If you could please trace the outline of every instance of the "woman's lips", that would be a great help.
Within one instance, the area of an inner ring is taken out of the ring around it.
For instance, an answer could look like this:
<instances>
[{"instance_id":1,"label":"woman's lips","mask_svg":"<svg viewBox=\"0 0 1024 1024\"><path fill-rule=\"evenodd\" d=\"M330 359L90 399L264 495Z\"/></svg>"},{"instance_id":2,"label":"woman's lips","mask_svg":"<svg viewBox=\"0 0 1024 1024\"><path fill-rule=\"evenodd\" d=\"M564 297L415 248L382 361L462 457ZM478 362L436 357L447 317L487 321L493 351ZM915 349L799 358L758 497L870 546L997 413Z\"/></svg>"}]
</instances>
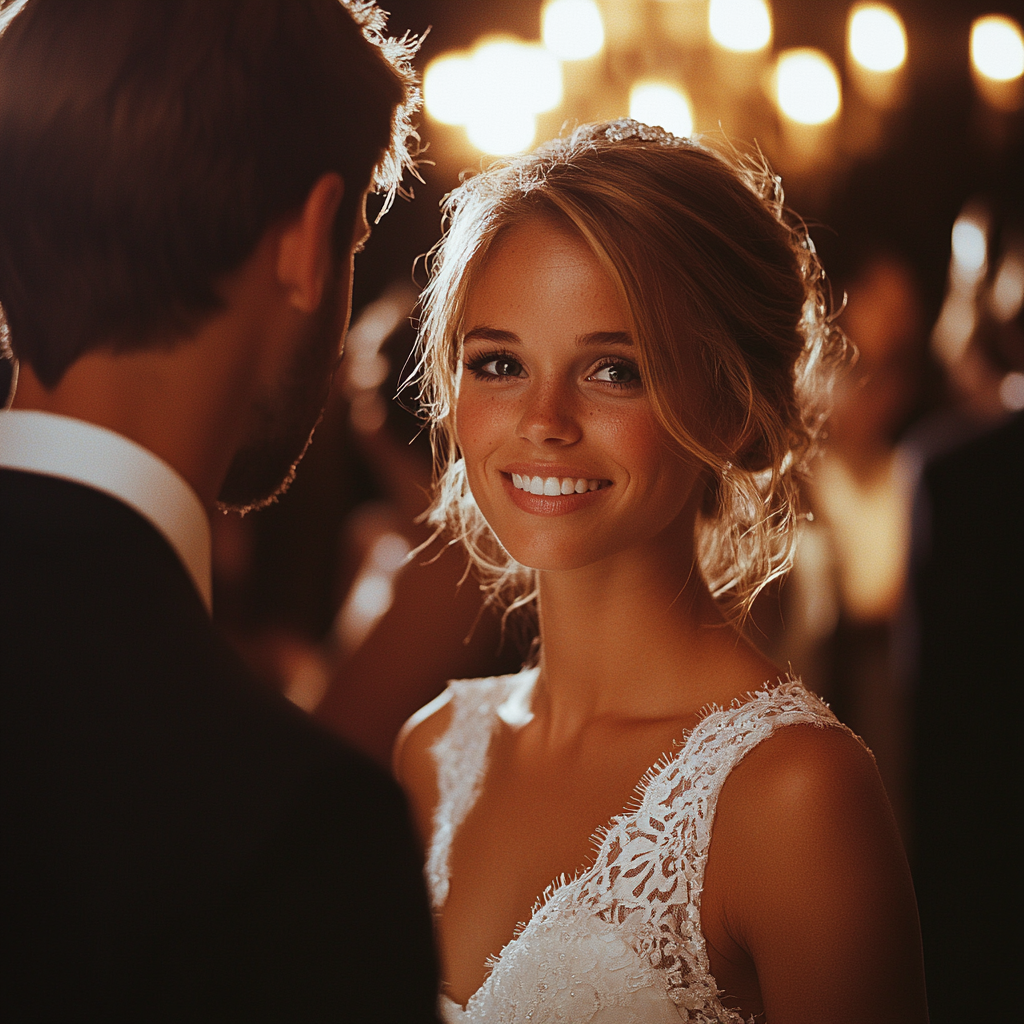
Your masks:
<instances>
[{"instance_id":1,"label":"woman's lips","mask_svg":"<svg viewBox=\"0 0 1024 1024\"><path fill-rule=\"evenodd\" d=\"M598 500L611 485L611 481L605 479L571 476L545 476L502 472L503 483L514 505L523 511L541 515L560 515L574 512Z\"/></svg>"}]
</instances>

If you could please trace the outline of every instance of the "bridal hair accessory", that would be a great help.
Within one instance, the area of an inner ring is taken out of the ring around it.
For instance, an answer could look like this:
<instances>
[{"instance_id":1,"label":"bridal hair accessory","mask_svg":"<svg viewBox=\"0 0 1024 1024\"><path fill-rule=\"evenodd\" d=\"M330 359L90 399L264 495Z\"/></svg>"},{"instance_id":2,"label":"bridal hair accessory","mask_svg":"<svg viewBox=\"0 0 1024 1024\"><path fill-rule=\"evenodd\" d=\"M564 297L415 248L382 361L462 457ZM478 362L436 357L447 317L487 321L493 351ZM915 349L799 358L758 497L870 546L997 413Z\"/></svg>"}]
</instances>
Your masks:
<instances>
[{"instance_id":1,"label":"bridal hair accessory","mask_svg":"<svg viewBox=\"0 0 1024 1024\"><path fill-rule=\"evenodd\" d=\"M691 139L676 136L659 127L653 127L628 117L612 121L605 130L604 134L609 141L618 142L634 139L646 142L651 142L663 147L674 148L702 148Z\"/></svg>"}]
</instances>

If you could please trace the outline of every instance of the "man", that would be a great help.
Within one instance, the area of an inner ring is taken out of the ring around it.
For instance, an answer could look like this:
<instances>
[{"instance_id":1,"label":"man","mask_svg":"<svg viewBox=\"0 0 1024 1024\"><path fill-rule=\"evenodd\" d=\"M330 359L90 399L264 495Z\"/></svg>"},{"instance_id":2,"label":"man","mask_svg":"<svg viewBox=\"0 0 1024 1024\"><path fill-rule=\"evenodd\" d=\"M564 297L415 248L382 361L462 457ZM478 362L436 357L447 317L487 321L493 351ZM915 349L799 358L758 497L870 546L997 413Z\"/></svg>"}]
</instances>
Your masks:
<instances>
[{"instance_id":1,"label":"man","mask_svg":"<svg viewBox=\"0 0 1024 1024\"><path fill-rule=\"evenodd\" d=\"M12 410L0 414L0 633L4 970L0 1014L5 1020L433 1021L435 974L429 918L404 803L394 784L251 678L210 625L210 516L217 504L245 510L270 500L290 477L320 414L348 320L353 252L368 234L363 206L368 188L394 189L402 169L414 90L406 46L382 40L382 16L372 5L323 0L109 0L99 3L29 0L6 19L0 49L0 295L20 373Z\"/></svg>"}]
</instances>

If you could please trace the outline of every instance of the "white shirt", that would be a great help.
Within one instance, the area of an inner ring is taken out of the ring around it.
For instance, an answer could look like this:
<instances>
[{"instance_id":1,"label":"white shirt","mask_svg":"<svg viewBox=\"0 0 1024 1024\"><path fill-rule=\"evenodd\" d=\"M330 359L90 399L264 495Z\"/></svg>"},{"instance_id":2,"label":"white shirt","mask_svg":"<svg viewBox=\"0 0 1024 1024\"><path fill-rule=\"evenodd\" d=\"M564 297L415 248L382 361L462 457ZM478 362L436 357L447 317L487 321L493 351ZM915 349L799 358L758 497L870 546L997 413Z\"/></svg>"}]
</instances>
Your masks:
<instances>
[{"instance_id":1,"label":"white shirt","mask_svg":"<svg viewBox=\"0 0 1024 1024\"><path fill-rule=\"evenodd\" d=\"M43 412L23 410L0 410L0 468L25 471L67 480L96 489L122 502L149 521L168 541L187 570L208 611L212 609L211 554L211 529L204 507L193 489L171 466L145 448L119 434L81 420Z\"/></svg>"}]
</instances>

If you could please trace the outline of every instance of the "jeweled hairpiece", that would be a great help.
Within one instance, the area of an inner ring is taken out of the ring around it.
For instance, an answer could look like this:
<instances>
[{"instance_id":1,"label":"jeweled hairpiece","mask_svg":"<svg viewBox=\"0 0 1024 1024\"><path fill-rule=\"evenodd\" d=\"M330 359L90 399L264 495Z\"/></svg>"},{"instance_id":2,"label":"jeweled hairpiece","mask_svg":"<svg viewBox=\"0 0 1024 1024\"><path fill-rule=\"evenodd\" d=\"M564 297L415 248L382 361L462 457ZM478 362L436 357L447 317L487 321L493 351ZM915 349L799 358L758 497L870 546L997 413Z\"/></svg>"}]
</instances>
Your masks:
<instances>
[{"instance_id":1,"label":"jeweled hairpiece","mask_svg":"<svg viewBox=\"0 0 1024 1024\"><path fill-rule=\"evenodd\" d=\"M660 146L674 148L701 148L699 144L688 138L676 136L659 127L650 126L630 118L623 118L610 123L604 133L608 140L614 142L620 142L632 139L654 143Z\"/></svg>"}]
</instances>

